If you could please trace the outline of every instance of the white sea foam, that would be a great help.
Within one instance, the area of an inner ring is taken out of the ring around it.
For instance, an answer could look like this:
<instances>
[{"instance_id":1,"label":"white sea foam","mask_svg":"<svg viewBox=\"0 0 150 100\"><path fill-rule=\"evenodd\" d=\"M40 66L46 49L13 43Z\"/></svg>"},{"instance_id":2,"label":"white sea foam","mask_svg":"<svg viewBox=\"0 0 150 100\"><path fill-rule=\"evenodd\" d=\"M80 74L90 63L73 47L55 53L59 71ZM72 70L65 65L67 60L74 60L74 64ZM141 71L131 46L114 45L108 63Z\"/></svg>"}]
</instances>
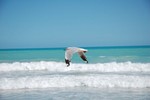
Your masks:
<instances>
[{"instance_id":1,"label":"white sea foam","mask_svg":"<svg viewBox=\"0 0 150 100\"><path fill-rule=\"evenodd\" d=\"M43 61L39 62L25 62L5 63L1 63L0 66L0 90L3 89L26 89L41 88L62 87L86 87L107 88L113 88L117 87L126 88L149 88L150 86L150 74L148 74L150 71L150 63L133 63L129 62L119 63L114 62L108 63L87 64L81 64L73 63L69 66L71 67L66 67L66 63L65 65L64 62L48 62Z\"/></svg>"},{"instance_id":2,"label":"white sea foam","mask_svg":"<svg viewBox=\"0 0 150 100\"><path fill-rule=\"evenodd\" d=\"M43 88L60 87L89 87L106 88L112 88L116 87L127 88L149 88L150 86L150 77L146 76L148 77L131 76L117 75L97 75L75 76L76 75L69 76L64 76L58 75L60 76L47 76L41 77L43 76L33 77L29 77L11 78L2 78L0 81L0 89L22 89L39 88Z\"/></svg>"},{"instance_id":3,"label":"white sea foam","mask_svg":"<svg viewBox=\"0 0 150 100\"><path fill-rule=\"evenodd\" d=\"M54 72L60 72L73 71L77 71L82 72L87 71L91 72L89 71L107 72L150 72L150 63L136 63L126 62L118 63L114 62L106 63L88 64L71 64L71 66L70 67L66 67L66 64L63 62L48 62L42 61L40 62L22 62L6 63L0 63L0 72L17 71L31 71L42 70L46 70Z\"/></svg>"}]
</instances>

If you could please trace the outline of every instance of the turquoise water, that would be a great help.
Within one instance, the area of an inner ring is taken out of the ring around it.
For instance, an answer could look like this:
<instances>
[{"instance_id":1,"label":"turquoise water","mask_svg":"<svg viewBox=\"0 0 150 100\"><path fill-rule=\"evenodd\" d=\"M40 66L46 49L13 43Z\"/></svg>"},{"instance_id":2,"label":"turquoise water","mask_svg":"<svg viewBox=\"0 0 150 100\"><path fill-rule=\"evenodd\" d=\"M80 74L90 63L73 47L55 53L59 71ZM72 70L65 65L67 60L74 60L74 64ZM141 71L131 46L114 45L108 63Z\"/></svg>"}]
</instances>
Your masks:
<instances>
[{"instance_id":1,"label":"turquoise water","mask_svg":"<svg viewBox=\"0 0 150 100\"><path fill-rule=\"evenodd\" d=\"M150 46L141 46L137 47L95 47L91 48L87 47L85 48L89 50L88 51L86 54L87 57L90 63L98 63L115 62L125 62L129 61L134 62L146 63L150 62ZM50 48L48 49L22 49L0 50L0 62L19 62L17 61L24 62L41 61L49 61L64 62L64 48ZM82 61L78 56L78 54L74 54L73 59L72 57L72 62L77 63L82 63Z\"/></svg>"}]
</instances>

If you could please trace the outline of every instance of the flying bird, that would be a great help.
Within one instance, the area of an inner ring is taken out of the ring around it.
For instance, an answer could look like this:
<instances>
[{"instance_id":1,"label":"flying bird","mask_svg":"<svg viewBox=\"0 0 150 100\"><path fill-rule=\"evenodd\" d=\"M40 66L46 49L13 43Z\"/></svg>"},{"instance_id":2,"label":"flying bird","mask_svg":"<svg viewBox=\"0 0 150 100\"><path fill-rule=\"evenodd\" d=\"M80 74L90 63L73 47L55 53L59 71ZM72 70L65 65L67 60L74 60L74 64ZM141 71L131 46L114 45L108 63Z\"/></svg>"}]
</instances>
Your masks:
<instances>
[{"instance_id":1,"label":"flying bird","mask_svg":"<svg viewBox=\"0 0 150 100\"><path fill-rule=\"evenodd\" d=\"M87 63L88 63L86 56L83 54L86 53L88 50L82 48L74 47L68 47L67 49L66 47L65 54L65 61L67 65L67 67L70 66L71 59L74 53L78 53L79 55L82 59L84 61Z\"/></svg>"}]
</instances>

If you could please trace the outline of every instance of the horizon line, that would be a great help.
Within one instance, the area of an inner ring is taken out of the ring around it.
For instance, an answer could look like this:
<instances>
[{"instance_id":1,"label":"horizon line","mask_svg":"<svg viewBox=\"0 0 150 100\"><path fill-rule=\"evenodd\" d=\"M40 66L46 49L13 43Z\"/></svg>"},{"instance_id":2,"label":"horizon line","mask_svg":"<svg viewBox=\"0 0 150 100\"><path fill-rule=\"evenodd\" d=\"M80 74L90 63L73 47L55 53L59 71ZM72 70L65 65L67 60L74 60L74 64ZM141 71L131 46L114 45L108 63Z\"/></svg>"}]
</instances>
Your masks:
<instances>
[{"instance_id":1,"label":"horizon line","mask_svg":"<svg viewBox=\"0 0 150 100\"><path fill-rule=\"evenodd\" d=\"M127 45L123 46L117 45L119 46L78 46L78 47L90 49L95 48L127 48L127 47L131 48L135 48L138 47L136 48L141 47L150 47L150 45ZM52 50L59 49L63 49L67 47L41 47L37 48L39 47L35 48L34 47L32 48L28 47L30 48L4 48L0 49L1 50L47 50L45 49L50 50L50 49ZM76 46L75 45L75 47L76 47Z\"/></svg>"}]
</instances>

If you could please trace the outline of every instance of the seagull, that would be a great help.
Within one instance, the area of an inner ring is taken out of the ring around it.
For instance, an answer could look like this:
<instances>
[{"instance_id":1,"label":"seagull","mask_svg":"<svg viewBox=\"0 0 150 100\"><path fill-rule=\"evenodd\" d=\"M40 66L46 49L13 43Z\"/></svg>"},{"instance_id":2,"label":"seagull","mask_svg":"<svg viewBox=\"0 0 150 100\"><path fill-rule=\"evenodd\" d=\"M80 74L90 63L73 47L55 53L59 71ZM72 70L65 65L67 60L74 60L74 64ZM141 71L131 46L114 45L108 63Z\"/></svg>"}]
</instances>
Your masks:
<instances>
[{"instance_id":1,"label":"seagull","mask_svg":"<svg viewBox=\"0 0 150 100\"><path fill-rule=\"evenodd\" d=\"M65 54L65 61L67 65L68 68L70 65L71 59L74 53L78 53L79 55L82 59L84 61L87 63L88 63L86 56L83 54L86 53L88 50L82 48L74 47L68 47L67 49L66 47Z\"/></svg>"}]
</instances>

